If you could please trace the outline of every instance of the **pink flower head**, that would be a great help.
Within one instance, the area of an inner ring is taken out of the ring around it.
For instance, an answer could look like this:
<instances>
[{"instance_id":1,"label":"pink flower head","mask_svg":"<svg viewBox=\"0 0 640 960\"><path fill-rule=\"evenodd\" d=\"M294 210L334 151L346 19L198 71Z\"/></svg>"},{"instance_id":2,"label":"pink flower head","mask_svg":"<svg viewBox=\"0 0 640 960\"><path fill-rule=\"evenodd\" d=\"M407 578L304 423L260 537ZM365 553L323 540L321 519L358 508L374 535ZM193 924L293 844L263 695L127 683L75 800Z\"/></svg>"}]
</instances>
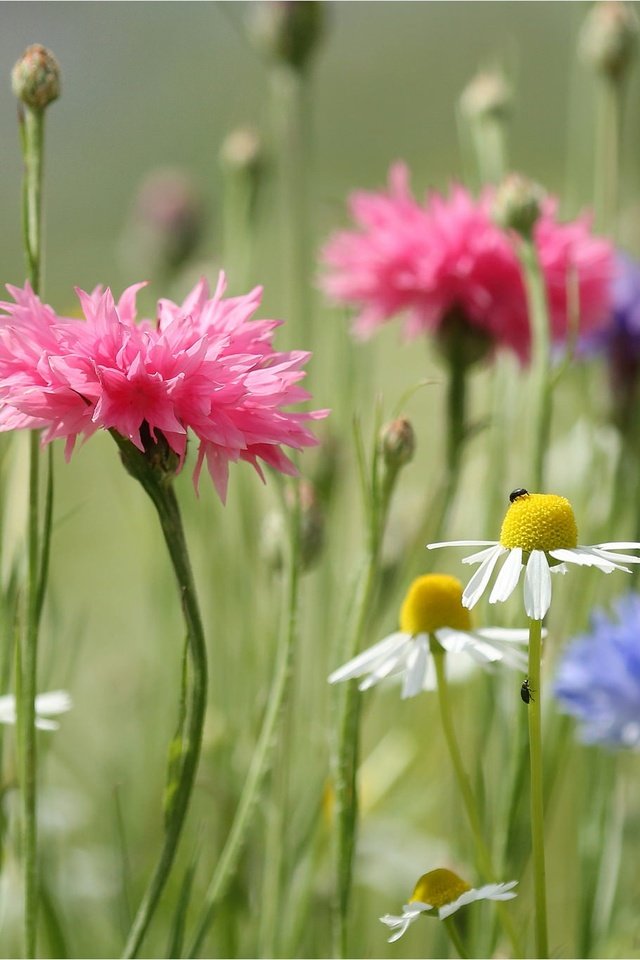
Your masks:
<instances>
[{"instance_id":1,"label":"pink flower head","mask_svg":"<svg viewBox=\"0 0 640 960\"><path fill-rule=\"evenodd\" d=\"M78 291L85 320L62 319L36 297L28 284L23 289L8 287L15 302L0 302L0 390L0 429L45 428L44 442L64 436L68 458L79 435L86 438L100 428L114 430L143 450L146 435L156 441L160 432L183 463L190 429L200 443L194 474L195 486L205 460L221 499L225 501L229 461L247 460L262 477L260 460L289 475L297 471L281 447L303 448L317 443L304 422L326 416L327 411L288 413L283 408L310 398L300 385L309 354L302 352L276 352L270 343L278 321L250 320L260 304L261 288L235 298L223 298L226 282L222 274L212 298L203 279L180 306L164 299L158 303L157 322L136 322L135 296L143 283L128 288L116 305L110 290Z\"/></svg>"},{"instance_id":2,"label":"pink flower head","mask_svg":"<svg viewBox=\"0 0 640 960\"><path fill-rule=\"evenodd\" d=\"M454 186L447 198L433 193L421 205L410 195L407 167L397 163L391 170L387 193L354 193L349 208L358 229L339 232L325 246L322 257L329 269L321 283L332 301L354 307L358 312L355 323L356 334L367 336L397 313L405 314L405 333L411 337L425 331L435 332L450 311L460 311L468 323L486 333L496 345L513 349L523 361L529 356L530 334L525 288L515 245L516 241L492 221L493 191L488 187L477 200L461 186ZM614 251L606 240L592 236L586 217L566 224L556 221L556 201L547 200L533 234L547 287L552 335L558 341L567 333L567 287L577 278L580 309L580 329L583 333L607 319Z\"/></svg>"}]
</instances>

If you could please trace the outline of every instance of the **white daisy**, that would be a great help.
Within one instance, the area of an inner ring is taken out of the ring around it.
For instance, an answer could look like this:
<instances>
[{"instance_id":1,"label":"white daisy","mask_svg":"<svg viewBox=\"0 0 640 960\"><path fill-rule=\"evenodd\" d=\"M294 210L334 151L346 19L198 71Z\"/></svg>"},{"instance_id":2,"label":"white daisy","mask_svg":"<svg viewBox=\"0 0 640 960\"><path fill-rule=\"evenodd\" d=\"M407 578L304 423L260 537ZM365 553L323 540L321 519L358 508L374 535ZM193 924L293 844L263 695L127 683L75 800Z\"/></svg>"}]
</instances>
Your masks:
<instances>
[{"instance_id":1,"label":"white daisy","mask_svg":"<svg viewBox=\"0 0 640 960\"><path fill-rule=\"evenodd\" d=\"M470 615L462 604L462 584L454 577L438 574L428 574L417 578L411 584L400 610L400 631L392 633L333 672L328 679L332 683L365 676L358 688L364 691L385 678L403 676L402 698L413 697L422 690L432 690L437 687L436 674L431 651L431 637L435 638L448 654L447 661L452 661L448 671L452 679L461 678L474 663L486 666L499 661L517 669L526 669L527 658L521 647L528 642L528 631L499 628L472 629Z\"/></svg>"},{"instance_id":2,"label":"white daisy","mask_svg":"<svg viewBox=\"0 0 640 960\"><path fill-rule=\"evenodd\" d=\"M72 701L69 693L63 690L56 690L37 695L35 699L35 708L36 716L35 725L38 729L47 730L55 730L59 728L59 722L47 718L64 713L70 710L72 706ZM11 695L0 696L0 723L7 724L15 724L17 719L15 697Z\"/></svg>"},{"instance_id":3,"label":"white daisy","mask_svg":"<svg viewBox=\"0 0 640 960\"><path fill-rule=\"evenodd\" d=\"M481 546L486 548L462 559L462 563L479 563L478 568L464 589L461 603L467 608L472 608L482 596L501 557L506 557L498 574L489 597L490 603L507 600L516 588L523 568L525 569L524 588L525 613L533 620L542 620L548 611L551 601L551 573L567 573L567 564L596 567L605 573L620 570L630 573L627 563L640 563L640 557L619 553L620 550L640 550L640 542L611 542L588 546L577 546L577 528L571 504L564 497L548 494L532 494L520 489L511 494L512 501L503 522L499 541L453 541L428 545L428 549L452 546Z\"/></svg>"},{"instance_id":4,"label":"white daisy","mask_svg":"<svg viewBox=\"0 0 640 960\"><path fill-rule=\"evenodd\" d=\"M444 920L465 905L478 900L510 900L517 896L511 891L518 881L511 881L507 883L491 883L478 888L472 888L456 874L447 869L439 868L423 875L418 881L409 903L403 906L403 912L401 916L386 914L378 919L395 932L387 940L391 943L399 939L413 922L423 913Z\"/></svg>"}]
</instances>

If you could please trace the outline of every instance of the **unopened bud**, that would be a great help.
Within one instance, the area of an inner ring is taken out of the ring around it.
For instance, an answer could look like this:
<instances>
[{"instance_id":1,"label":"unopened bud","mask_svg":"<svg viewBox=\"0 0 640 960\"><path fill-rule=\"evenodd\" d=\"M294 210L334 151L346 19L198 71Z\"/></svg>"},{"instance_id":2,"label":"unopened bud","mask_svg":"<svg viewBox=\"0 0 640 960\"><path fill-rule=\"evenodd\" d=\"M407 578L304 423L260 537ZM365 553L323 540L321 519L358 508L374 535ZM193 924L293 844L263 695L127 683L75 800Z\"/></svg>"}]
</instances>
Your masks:
<instances>
[{"instance_id":1,"label":"unopened bud","mask_svg":"<svg viewBox=\"0 0 640 960\"><path fill-rule=\"evenodd\" d=\"M382 455L386 466L391 469L400 469L413 459L416 444L415 433L410 421L406 418L400 417L386 424L382 429L380 438Z\"/></svg>"},{"instance_id":2,"label":"unopened bud","mask_svg":"<svg viewBox=\"0 0 640 960\"><path fill-rule=\"evenodd\" d=\"M257 47L264 52L269 59L289 66L297 70L302 70L306 67L323 35L325 27L325 3L320 0L263 0L252 4L249 19L249 31Z\"/></svg>"},{"instance_id":3,"label":"unopened bud","mask_svg":"<svg viewBox=\"0 0 640 960\"><path fill-rule=\"evenodd\" d=\"M608 0L595 3L585 19L580 38L580 49L584 60L598 71L614 79L622 75L630 63L635 53L638 37L638 18L630 5L619 0Z\"/></svg>"},{"instance_id":4,"label":"unopened bud","mask_svg":"<svg viewBox=\"0 0 640 960\"><path fill-rule=\"evenodd\" d=\"M130 266L133 261L141 271L156 274L176 271L190 258L201 236L204 217L202 205L191 180L180 170L162 169L150 173L142 183L135 199L129 223L125 233L123 254Z\"/></svg>"},{"instance_id":5,"label":"unopened bud","mask_svg":"<svg viewBox=\"0 0 640 960\"><path fill-rule=\"evenodd\" d=\"M503 181L497 189L494 202L493 213L494 220L502 227L513 230L526 238L530 238L534 227L540 216L544 192L540 186L522 175L516 174L509 174Z\"/></svg>"},{"instance_id":6,"label":"unopened bud","mask_svg":"<svg viewBox=\"0 0 640 960\"><path fill-rule=\"evenodd\" d=\"M297 494L300 498L299 507L299 559L300 567L303 572L309 570L319 557L324 544L324 515L317 498L313 485L308 480L300 480ZM283 567L286 554L287 527L285 517L280 511L273 511L266 515L262 528L261 551L265 560L274 571L280 571ZM288 489L286 499L289 507L293 508L293 493Z\"/></svg>"},{"instance_id":7,"label":"unopened bud","mask_svg":"<svg viewBox=\"0 0 640 960\"><path fill-rule=\"evenodd\" d=\"M465 114L472 119L503 118L508 114L512 101L512 92L502 73L497 71L480 71L469 83L460 97L460 107Z\"/></svg>"},{"instance_id":8,"label":"unopened bud","mask_svg":"<svg viewBox=\"0 0 640 960\"><path fill-rule=\"evenodd\" d=\"M223 167L233 171L255 171L262 165L263 155L261 140L257 131L250 127L243 126L236 129L227 135L220 149L220 162Z\"/></svg>"},{"instance_id":9,"label":"unopened bud","mask_svg":"<svg viewBox=\"0 0 640 960\"><path fill-rule=\"evenodd\" d=\"M26 48L23 54L13 67L11 78L13 91L16 97L32 109L41 110L60 96L60 66L54 55L45 47L39 44L33 44Z\"/></svg>"}]
</instances>

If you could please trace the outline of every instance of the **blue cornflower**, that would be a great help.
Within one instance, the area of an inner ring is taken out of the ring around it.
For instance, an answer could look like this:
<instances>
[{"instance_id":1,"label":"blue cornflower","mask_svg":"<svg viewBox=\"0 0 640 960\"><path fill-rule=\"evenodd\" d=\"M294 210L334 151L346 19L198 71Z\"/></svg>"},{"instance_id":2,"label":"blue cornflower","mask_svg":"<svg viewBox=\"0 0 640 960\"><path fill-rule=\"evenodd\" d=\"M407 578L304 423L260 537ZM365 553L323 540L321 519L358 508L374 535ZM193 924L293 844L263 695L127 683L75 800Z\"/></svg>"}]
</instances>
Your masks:
<instances>
[{"instance_id":1,"label":"blue cornflower","mask_svg":"<svg viewBox=\"0 0 640 960\"><path fill-rule=\"evenodd\" d=\"M640 263L619 251L616 256L615 269L611 292L612 298L610 320L605 326L581 338L579 352L583 355L598 353L604 354L608 360L610 385L615 419L623 429L627 426L635 408L640 371Z\"/></svg>"},{"instance_id":2,"label":"blue cornflower","mask_svg":"<svg viewBox=\"0 0 640 960\"><path fill-rule=\"evenodd\" d=\"M631 593L619 599L615 605L616 616L612 617L603 611L598 611L593 615L591 633L578 637L567 648L561 660L553 689L563 711L580 720L580 738L586 743L640 749L640 594Z\"/></svg>"}]
</instances>

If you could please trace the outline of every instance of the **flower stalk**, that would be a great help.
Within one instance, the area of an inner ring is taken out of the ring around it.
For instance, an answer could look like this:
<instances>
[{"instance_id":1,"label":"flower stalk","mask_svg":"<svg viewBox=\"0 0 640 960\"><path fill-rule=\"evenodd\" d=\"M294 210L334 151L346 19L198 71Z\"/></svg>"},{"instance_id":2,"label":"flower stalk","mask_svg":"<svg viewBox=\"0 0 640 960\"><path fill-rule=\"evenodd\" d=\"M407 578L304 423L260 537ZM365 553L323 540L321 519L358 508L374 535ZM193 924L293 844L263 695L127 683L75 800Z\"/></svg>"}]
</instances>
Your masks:
<instances>
[{"instance_id":1,"label":"flower stalk","mask_svg":"<svg viewBox=\"0 0 640 960\"><path fill-rule=\"evenodd\" d=\"M185 702L186 712L185 729L180 742L180 760L175 769L175 777L167 788L164 843L158 862L133 922L123 953L124 958L136 957L152 919L171 870L188 810L200 756L207 699L207 658L204 632L180 513L162 440L150 454L143 454L130 442L115 431L111 431L120 451L125 468L141 484L156 508L178 587L185 622L190 661L186 680Z\"/></svg>"},{"instance_id":2,"label":"flower stalk","mask_svg":"<svg viewBox=\"0 0 640 960\"><path fill-rule=\"evenodd\" d=\"M231 881L246 839L254 811L270 766L276 742L278 728L290 685L298 623L300 560L300 503L297 494L289 517L290 533L286 581L285 614L279 642L275 668L264 719L232 825L207 890L194 935L186 955L190 959L198 956L207 933L214 919L217 908Z\"/></svg>"},{"instance_id":3,"label":"flower stalk","mask_svg":"<svg viewBox=\"0 0 640 960\"><path fill-rule=\"evenodd\" d=\"M530 757L531 807L531 827L535 908L536 954L542 960L548 957L548 947L544 837L544 810L541 719L542 690L541 685L541 661L542 621L529 619L529 685L534 694L528 705Z\"/></svg>"},{"instance_id":4,"label":"flower stalk","mask_svg":"<svg viewBox=\"0 0 640 960\"><path fill-rule=\"evenodd\" d=\"M491 854L484 840L481 821L468 774L465 769L454 726L445 663L446 653L433 634L430 638L430 646L436 673L438 700L442 726L457 782L471 830L475 848L477 868L487 882L495 882L497 874L493 866ZM515 956L522 956L522 950L517 933L510 916L503 905L499 903L498 908L505 931L511 941Z\"/></svg>"},{"instance_id":5,"label":"flower stalk","mask_svg":"<svg viewBox=\"0 0 640 960\"><path fill-rule=\"evenodd\" d=\"M52 480L50 459L45 530L41 548L39 507L40 475L39 431L32 430L29 439L29 475L27 544L26 620L21 652L18 706L19 715L18 734L21 763L23 855L24 859L24 933L25 957L36 957L37 943L38 882L37 863L37 758L35 700L37 689L38 645L39 626L46 585L51 528ZM24 166L22 209L23 236L28 277L34 292L39 293L41 285L42 255L42 191L44 156L44 107L22 102L19 113L20 137Z\"/></svg>"},{"instance_id":6,"label":"flower stalk","mask_svg":"<svg viewBox=\"0 0 640 960\"><path fill-rule=\"evenodd\" d=\"M533 489L538 490L544 489L545 454L549 444L552 409L552 397L550 379L551 344L548 306L545 285L535 245L531 236L522 237L519 247L519 253L524 273L532 335L531 382L532 393L531 404L533 447L531 457L532 467Z\"/></svg>"}]
</instances>

